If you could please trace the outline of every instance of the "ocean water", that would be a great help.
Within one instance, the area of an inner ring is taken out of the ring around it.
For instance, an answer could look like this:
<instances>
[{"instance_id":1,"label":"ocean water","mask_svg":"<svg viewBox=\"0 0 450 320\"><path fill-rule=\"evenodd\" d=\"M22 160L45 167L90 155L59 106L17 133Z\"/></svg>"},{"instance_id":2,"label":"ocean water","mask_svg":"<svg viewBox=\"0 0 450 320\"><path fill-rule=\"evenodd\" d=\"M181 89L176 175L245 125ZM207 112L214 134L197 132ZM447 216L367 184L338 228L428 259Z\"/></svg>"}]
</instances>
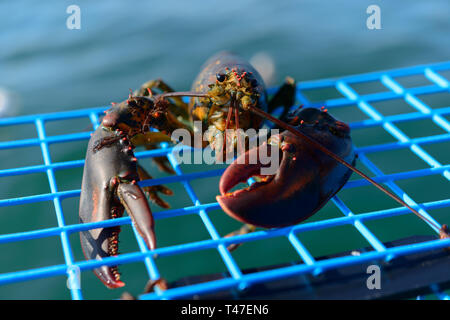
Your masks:
<instances>
[{"instance_id":1,"label":"ocean water","mask_svg":"<svg viewBox=\"0 0 450 320\"><path fill-rule=\"evenodd\" d=\"M264 56L268 86L278 85L288 74L299 81L339 76L448 60L450 56L450 2L442 0L424 2L396 1L235 1L74 1L17 1L0 1L0 117L52 112L105 105L126 98L129 88L135 88L149 79L162 78L176 90L188 90L203 61L220 50L230 50L255 61ZM0 273L55 264L64 263L59 237L16 244L0 244ZM0 234L57 226L52 203L0 208ZM216 251L203 254L189 254L183 261L169 256L157 262L165 277L171 281L187 275L226 271ZM244 246L232 254L243 267L299 260L285 239L275 239L267 243ZM64 276L0 286L0 298L70 299ZM313 232L298 236L316 256L368 245L353 228L347 227L328 234L329 241L317 241L323 236ZM192 217L159 220L157 229L161 246L208 238L199 220ZM35 175L1 178L0 191L1 198L50 192L45 174ZM389 221L369 226L380 238L386 241L428 230L416 219L393 218ZM357 195L342 191L342 199L358 198L352 209L358 213L394 205L367 186ZM30 148L2 151L1 169L42 163L39 148ZM106 290L92 274L83 273L82 284L86 298L117 298L121 291ZM139 293L147 278L143 264L122 267L128 290L135 294ZM399 152L391 161L379 156L376 162L387 172L401 171L405 165L421 167L423 163L408 154ZM65 147L51 146L52 162L83 159L86 142ZM34 126L24 125L0 130L0 141L36 137ZM79 189L82 169L56 174L61 189ZM71 130L90 130L88 120L58 125L48 124L47 130L52 134L61 134ZM369 30L366 25L368 5L377 4L381 10L381 30ZM81 12L81 29L69 30L66 25L68 5L79 5ZM219 211L211 214L222 235L240 226ZM63 202L66 223L77 223L77 199L68 199ZM367 132L355 138L357 143L381 143L385 137L381 131ZM181 186L173 185L176 196L169 200L174 208L190 203ZM411 193L426 201L435 193L417 183L408 185ZM137 249L130 229L122 232L122 252L130 252ZM193 184L205 201L213 201L218 189L205 190L203 186ZM332 205L327 205L313 220L340 215ZM76 260L83 260L76 234L70 238ZM429 125L404 128L415 134L429 134ZM429 180L430 184L448 195L448 182ZM449 151L447 145L436 151L443 159L448 159ZM449 106L448 97L437 97L435 102ZM450 223L443 211L435 213L445 222ZM379 106L393 113L397 105ZM398 227L408 222L409 232ZM411 86L424 80L411 79ZM207 182L214 186L218 179L212 179ZM337 245L332 237L340 237ZM277 253L267 253L267 247ZM183 170L201 170L187 167Z\"/></svg>"}]
</instances>

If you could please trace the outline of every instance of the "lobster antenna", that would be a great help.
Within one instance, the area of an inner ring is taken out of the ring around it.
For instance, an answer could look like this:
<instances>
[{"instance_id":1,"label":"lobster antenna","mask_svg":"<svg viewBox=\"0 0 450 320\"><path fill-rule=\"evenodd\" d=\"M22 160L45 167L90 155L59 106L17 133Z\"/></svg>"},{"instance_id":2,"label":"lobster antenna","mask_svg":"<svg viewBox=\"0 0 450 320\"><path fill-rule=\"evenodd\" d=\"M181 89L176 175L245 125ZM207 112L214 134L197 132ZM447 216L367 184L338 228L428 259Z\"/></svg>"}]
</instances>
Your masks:
<instances>
[{"instance_id":1,"label":"lobster antenna","mask_svg":"<svg viewBox=\"0 0 450 320\"><path fill-rule=\"evenodd\" d=\"M168 92L160 94L159 97L163 98L170 97L180 97L184 96L191 97L209 97L208 94L204 93L200 93L194 92L184 91L186 92Z\"/></svg>"},{"instance_id":2,"label":"lobster antenna","mask_svg":"<svg viewBox=\"0 0 450 320\"><path fill-rule=\"evenodd\" d=\"M227 150L226 149L227 136L226 133L229 128L232 114L233 108L231 105L228 109L228 110L225 127L223 138L223 142L222 151L224 153L223 155L225 158Z\"/></svg>"},{"instance_id":3,"label":"lobster antenna","mask_svg":"<svg viewBox=\"0 0 450 320\"><path fill-rule=\"evenodd\" d=\"M399 203L407 208L420 218L431 225L437 230L441 230L442 228L432 221L423 216L423 215L413 208L400 198L375 181L346 161L325 147L314 139L305 134L286 123L274 117L268 113L264 111L253 106L249 106L250 111L260 116L269 120L299 137L307 141L321 151L335 160L348 168L362 177L367 180L376 187L383 192Z\"/></svg>"},{"instance_id":4,"label":"lobster antenna","mask_svg":"<svg viewBox=\"0 0 450 320\"><path fill-rule=\"evenodd\" d=\"M235 121L235 125L237 137L238 153L240 147L242 151L245 147L242 143L242 138L239 129L240 129L239 124L239 111L237 106L236 105L236 100L234 99L233 98L234 115Z\"/></svg>"}]
</instances>

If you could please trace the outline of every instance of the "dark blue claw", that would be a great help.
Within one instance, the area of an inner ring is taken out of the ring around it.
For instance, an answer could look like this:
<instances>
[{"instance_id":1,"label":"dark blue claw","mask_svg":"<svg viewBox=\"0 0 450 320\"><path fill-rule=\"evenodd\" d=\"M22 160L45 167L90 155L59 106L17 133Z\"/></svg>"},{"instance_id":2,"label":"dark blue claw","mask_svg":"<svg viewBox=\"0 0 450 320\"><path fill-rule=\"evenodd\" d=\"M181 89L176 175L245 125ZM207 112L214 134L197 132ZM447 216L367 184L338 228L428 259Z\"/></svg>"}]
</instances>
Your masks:
<instances>
[{"instance_id":1,"label":"dark blue claw","mask_svg":"<svg viewBox=\"0 0 450 320\"><path fill-rule=\"evenodd\" d=\"M93 134L88 145L83 177L80 200L79 216L82 223L103 221L114 218L121 217L125 208L136 226L139 233L144 239L150 249L156 248L153 217L145 195L136 183L139 179L136 160L129 141L117 132L104 128L100 126ZM100 228L81 232L81 244L86 259L100 259L118 254L118 235L120 231L119 226L110 228ZM108 288L116 288L124 286L116 267L101 266L93 271Z\"/></svg>"}]
</instances>

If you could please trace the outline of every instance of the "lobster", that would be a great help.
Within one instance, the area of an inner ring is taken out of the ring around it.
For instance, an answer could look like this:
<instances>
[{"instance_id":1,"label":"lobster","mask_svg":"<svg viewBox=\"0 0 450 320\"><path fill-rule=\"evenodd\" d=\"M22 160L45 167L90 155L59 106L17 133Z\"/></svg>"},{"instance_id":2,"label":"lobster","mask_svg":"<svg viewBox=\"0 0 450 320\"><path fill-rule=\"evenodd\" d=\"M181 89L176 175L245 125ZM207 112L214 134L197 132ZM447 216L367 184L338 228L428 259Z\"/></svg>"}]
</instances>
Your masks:
<instances>
[{"instance_id":1,"label":"lobster","mask_svg":"<svg viewBox=\"0 0 450 320\"><path fill-rule=\"evenodd\" d=\"M195 81L191 92L174 92L163 80L151 80L142 85L140 89L130 93L127 100L113 105L106 113L100 125L91 136L87 149L80 196L79 217L81 223L96 222L121 217L126 210L150 251L156 248L156 239L154 231L154 222L146 195L159 206L167 208L168 204L160 198L158 194L172 195L171 190L163 186L156 186L141 188L136 183L144 179L151 179L151 175L138 163L134 155L134 148L141 145L150 150L161 142L170 142L172 131L182 128L192 134L195 128L191 125L196 121L201 121L204 125L204 133L209 132L208 137L201 146L214 145L219 134L231 128L258 128L261 122L261 118L248 111L248 105L270 111L263 81L255 69L244 60L234 55L224 53L212 58L206 65ZM118 254L118 238L120 227L90 229L80 232L82 250L87 259L100 259ZM117 267L102 266L93 270L97 277L109 288L116 288L124 286ZM293 81L287 81L273 101L281 100L281 97L286 96L286 107L292 105L295 88ZM171 171L164 158L154 159L162 170ZM192 96L189 106L182 100L180 96ZM238 111L237 103L247 108ZM231 119L231 110L235 110L235 118ZM154 91L161 91L159 95L153 95ZM286 91L290 91L291 95L286 95ZM229 106L237 104L234 109Z\"/></svg>"},{"instance_id":2,"label":"lobster","mask_svg":"<svg viewBox=\"0 0 450 320\"><path fill-rule=\"evenodd\" d=\"M299 108L292 113L288 113L295 102L295 81L289 77L269 102L262 78L248 62L237 56L229 53L221 53L208 60L194 82L190 92L174 92L163 80L151 80L129 96L127 100L115 105L106 112L101 124L93 134L88 144L81 191L79 216L82 223L106 220L122 216L125 208L150 251L156 248L153 217L145 195L159 206L168 207L167 203L159 197L159 193L170 195L172 191L162 185L142 188L135 183L152 177L138 164L133 152L135 147L155 148L158 143L171 141L170 134L181 127L192 134L196 129L192 124L199 120L202 124L202 134L207 138L202 141L201 147L209 146L223 152L249 143L239 134L228 133L233 129L260 128L263 119L268 119L284 130L281 134L271 136L267 143L276 147L271 149L281 154L279 168L274 175L258 175L259 170L264 166L261 161L251 164L248 159L259 156L259 147L252 148L238 157L225 171L220 180L219 188L221 193L217 200L226 213L245 224L241 229L229 235L252 232L256 226L270 228L295 224L307 218L319 210L348 180L352 172L359 174L400 203L424 219L420 213L354 167L356 156L354 152L348 125L333 118L327 111L310 108ZM82 248L86 259L100 259L117 254L119 227L88 230L80 232ZM109 288L123 287L117 267L102 266L93 270L98 278ZM228 193L236 184L256 175L257 181L248 188ZM164 158L156 158L157 166L166 171L171 171ZM270 113L279 106L284 107L280 119L273 117ZM443 225L441 237L448 237L448 229ZM191 96L190 101L187 105L180 96ZM157 95L152 94L154 90L162 91ZM235 250L237 245L228 247Z\"/></svg>"}]
</instances>

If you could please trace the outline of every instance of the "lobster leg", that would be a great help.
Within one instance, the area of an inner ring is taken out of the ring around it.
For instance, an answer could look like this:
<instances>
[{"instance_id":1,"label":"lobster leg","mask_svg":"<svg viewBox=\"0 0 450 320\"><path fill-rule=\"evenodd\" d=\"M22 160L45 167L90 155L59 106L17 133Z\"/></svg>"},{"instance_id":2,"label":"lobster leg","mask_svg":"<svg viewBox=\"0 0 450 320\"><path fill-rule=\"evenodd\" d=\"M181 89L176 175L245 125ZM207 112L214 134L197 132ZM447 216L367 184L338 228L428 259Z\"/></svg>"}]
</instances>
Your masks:
<instances>
[{"instance_id":1,"label":"lobster leg","mask_svg":"<svg viewBox=\"0 0 450 320\"><path fill-rule=\"evenodd\" d=\"M143 84L140 89L136 90L134 95L143 96L148 96L152 90L157 90L162 93L173 92L175 91L161 79L157 79L155 80L151 80ZM185 103L181 97L171 97L174 103L170 111L174 113L177 116L182 116L183 119L189 119L188 105Z\"/></svg>"},{"instance_id":2,"label":"lobster leg","mask_svg":"<svg viewBox=\"0 0 450 320\"><path fill-rule=\"evenodd\" d=\"M143 295L149 293L153 291L155 287L157 287L161 290L168 290L169 286L166 280L162 278L158 278L160 279L154 280L150 279L146 284L143 291ZM137 297L136 297L132 295L128 292L125 292L121 294L120 300L137 300Z\"/></svg>"},{"instance_id":3,"label":"lobster leg","mask_svg":"<svg viewBox=\"0 0 450 320\"><path fill-rule=\"evenodd\" d=\"M132 143L136 146L143 146L147 150L152 150L157 149L157 145L162 142L172 142L169 136L160 132L147 132L144 134L140 134L132 138ZM170 164L165 156L160 157L156 157L152 158L152 159L160 170L164 172L171 173L171 174L175 173Z\"/></svg>"},{"instance_id":4,"label":"lobster leg","mask_svg":"<svg viewBox=\"0 0 450 320\"><path fill-rule=\"evenodd\" d=\"M256 228L256 226L249 224L244 224L241 228L237 230L226 235L225 238L235 236L248 234L254 232ZM235 243L228 245L227 248L230 252L235 250L243 243Z\"/></svg>"},{"instance_id":5,"label":"lobster leg","mask_svg":"<svg viewBox=\"0 0 450 320\"><path fill-rule=\"evenodd\" d=\"M286 77L284 84L282 85L268 103L268 112L271 113L278 107L283 106L283 111L279 118L283 121L285 121L290 109L295 103L295 99L296 89L295 80L290 77Z\"/></svg>"},{"instance_id":6,"label":"lobster leg","mask_svg":"<svg viewBox=\"0 0 450 320\"><path fill-rule=\"evenodd\" d=\"M175 172L166 157L162 156L163 157L154 157L153 160L159 170L170 174L175 174ZM158 146L153 145L152 145L145 146L145 149L148 150L153 150L158 149Z\"/></svg>"},{"instance_id":7,"label":"lobster leg","mask_svg":"<svg viewBox=\"0 0 450 320\"><path fill-rule=\"evenodd\" d=\"M169 122L175 130L177 128L182 128L186 126L182 120L181 122L178 118L188 121L189 117L188 106L181 97L171 97L170 99L174 102L170 104L168 118ZM152 90L157 90L162 93L173 92L175 91L161 79L157 79L155 80L151 80L143 84L140 89L135 91L134 95L147 96L152 94ZM173 174L175 173L168 161L166 157L155 157L152 159L161 171ZM152 150L156 148L156 145L145 145L146 150Z\"/></svg>"},{"instance_id":8,"label":"lobster leg","mask_svg":"<svg viewBox=\"0 0 450 320\"><path fill-rule=\"evenodd\" d=\"M163 208L170 208L170 206L167 202L160 198L158 194L159 192L165 195L173 195L173 191L166 187L162 185L158 185L154 186L151 186L143 187L144 192L145 192L150 199L151 200L159 206ZM140 180L147 180L152 179L152 177L144 168L139 165L137 167Z\"/></svg>"}]
</instances>

